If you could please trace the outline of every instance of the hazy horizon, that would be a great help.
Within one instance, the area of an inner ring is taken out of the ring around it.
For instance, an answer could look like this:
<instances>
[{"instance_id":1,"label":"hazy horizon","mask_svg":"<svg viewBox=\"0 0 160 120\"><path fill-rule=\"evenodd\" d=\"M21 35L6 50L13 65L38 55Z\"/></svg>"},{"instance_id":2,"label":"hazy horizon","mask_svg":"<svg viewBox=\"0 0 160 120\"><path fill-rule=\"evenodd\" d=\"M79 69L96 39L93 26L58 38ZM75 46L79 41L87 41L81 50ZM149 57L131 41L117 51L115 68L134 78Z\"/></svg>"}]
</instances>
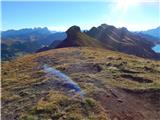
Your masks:
<instances>
[{"instance_id":1,"label":"hazy horizon","mask_svg":"<svg viewBox=\"0 0 160 120\"><path fill-rule=\"evenodd\" d=\"M144 0L129 0L131 1L123 0L115 0L113 1L109 0L97 1L93 0L92 2L82 1L77 2L69 1L59 1L61 2L53 1L27 1L21 2L23 1L5 1L3 0L1 4L2 8L2 32L11 29L17 29L15 30L26 28L42 27L46 27L50 30L57 31L66 31L70 27L74 25L80 26L82 30L87 30L94 26L98 26L104 23L118 27L116 28L125 27L131 31L143 31L156 28L160 26L159 3L157 0L150 0L145 2Z\"/></svg>"},{"instance_id":2,"label":"hazy horizon","mask_svg":"<svg viewBox=\"0 0 160 120\"><path fill-rule=\"evenodd\" d=\"M61 30L51 29L47 27L43 26L45 27L38 27L40 26L35 27L37 26L33 27L27 27L23 28L11 29L13 28L5 30L1 30L2 32L12 30L18 30L27 29L31 29L42 28L40 29L46 28L50 31L59 32L63 32L67 31L70 27L75 26L73 25L67 28L65 29L67 30ZM157 27L144 30L141 30L138 32L145 31L155 29L160 27L160 26L157 26ZM90 30L92 27L88 29L81 29L82 31L85 30ZM110 26L113 26L117 28L123 28L121 27L117 27L113 25ZM139 31L133 31L129 30L129 31L133 32L137 32ZM100 25L96 26L92 26L94 27L97 27L101 25L100 23ZM108 25L110 24L104 23L101 24L106 24ZM80 28L81 28L81 27L80 26Z\"/></svg>"}]
</instances>

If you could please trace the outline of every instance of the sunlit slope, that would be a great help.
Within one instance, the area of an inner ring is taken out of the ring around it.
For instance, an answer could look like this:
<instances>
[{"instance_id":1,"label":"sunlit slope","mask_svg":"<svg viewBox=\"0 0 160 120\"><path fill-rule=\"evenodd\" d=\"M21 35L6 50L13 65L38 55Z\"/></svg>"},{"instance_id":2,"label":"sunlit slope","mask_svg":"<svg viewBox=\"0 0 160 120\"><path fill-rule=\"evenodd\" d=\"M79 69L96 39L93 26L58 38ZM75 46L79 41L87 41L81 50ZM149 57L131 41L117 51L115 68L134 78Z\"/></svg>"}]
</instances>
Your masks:
<instances>
[{"instance_id":1,"label":"sunlit slope","mask_svg":"<svg viewBox=\"0 0 160 120\"><path fill-rule=\"evenodd\" d=\"M67 38L61 43L57 46L57 48L72 47L82 47L80 46L84 47L84 46L88 47L103 48L104 48L104 45L99 41L89 36L82 32L81 31L79 27L77 26L73 26L69 28L66 32L67 34Z\"/></svg>"},{"instance_id":2,"label":"sunlit slope","mask_svg":"<svg viewBox=\"0 0 160 120\"><path fill-rule=\"evenodd\" d=\"M128 31L127 28L116 28L116 27L104 24L103 24L100 26L91 28L90 30L86 32L86 34L98 40L103 43L106 47L106 48L117 51L133 55L145 58L154 59L160 60L160 54L155 53L152 49L153 45L154 47L154 41L153 43L152 38L135 34L135 33Z\"/></svg>"},{"instance_id":3,"label":"sunlit slope","mask_svg":"<svg viewBox=\"0 0 160 120\"><path fill-rule=\"evenodd\" d=\"M126 119L139 120L158 119L159 115L160 101L159 103L160 95L160 62L153 61L136 57L121 53L97 48L81 47L75 48L64 48L52 50L22 57L10 62L2 64L2 118L7 120L18 119L38 119L42 120L46 119L61 120L102 120L117 119L122 120ZM59 70L74 81L80 88L83 92L85 94L81 96L72 89L68 89L65 84L61 84L61 78L54 75L47 75L44 69L44 65L47 65L52 68Z\"/></svg>"}]
</instances>

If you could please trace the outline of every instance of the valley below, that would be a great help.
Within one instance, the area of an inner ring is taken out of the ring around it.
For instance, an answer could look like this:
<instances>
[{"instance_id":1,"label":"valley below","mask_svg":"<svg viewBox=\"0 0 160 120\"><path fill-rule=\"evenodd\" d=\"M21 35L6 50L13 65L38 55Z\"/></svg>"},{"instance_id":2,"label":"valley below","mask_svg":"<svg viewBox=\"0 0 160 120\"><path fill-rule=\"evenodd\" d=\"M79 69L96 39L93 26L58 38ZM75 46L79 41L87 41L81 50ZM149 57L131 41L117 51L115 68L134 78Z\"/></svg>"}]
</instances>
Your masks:
<instances>
[{"instance_id":1,"label":"valley below","mask_svg":"<svg viewBox=\"0 0 160 120\"><path fill-rule=\"evenodd\" d=\"M5 120L159 120L160 116L160 61L156 61L142 58L118 52L100 48L88 47L70 47L64 48L53 49L48 51L26 55L2 64L2 119ZM44 70L44 65L49 66Z\"/></svg>"}]
</instances>

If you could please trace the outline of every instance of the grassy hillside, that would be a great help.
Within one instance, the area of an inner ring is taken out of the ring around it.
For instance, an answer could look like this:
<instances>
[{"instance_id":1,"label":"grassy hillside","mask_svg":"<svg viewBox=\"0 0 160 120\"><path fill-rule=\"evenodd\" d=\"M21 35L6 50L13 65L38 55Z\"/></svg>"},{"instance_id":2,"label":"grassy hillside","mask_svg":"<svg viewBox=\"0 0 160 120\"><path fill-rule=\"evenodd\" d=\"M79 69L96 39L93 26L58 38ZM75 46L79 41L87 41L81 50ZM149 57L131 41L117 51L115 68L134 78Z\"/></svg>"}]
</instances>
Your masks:
<instances>
[{"instance_id":1,"label":"grassy hillside","mask_svg":"<svg viewBox=\"0 0 160 120\"><path fill-rule=\"evenodd\" d=\"M75 48L62 48L25 56L12 61L2 64L2 119L11 120L15 119L19 120L50 120L48 119L57 120L111 120L154 120L158 119L160 115L159 111L160 105L160 62L140 58L117 52L97 48L81 47ZM46 75L43 68L45 64L63 72L79 85L84 94L85 95L81 96L68 89L62 84L61 85L59 77Z\"/></svg>"},{"instance_id":2,"label":"grassy hillside","mask_svg":"<svg viewBox=\"0 0 160 120\"><path fill-rule=\"evenodd\" d=\"M82 32L81 31L79 27L77 26L73 26L69 28L66 32L67 34L67 38L61 43L57 46L57 48L72 47L93 47L104 48L104 45L99 41L89 36Z\"/></svg>"},{"instance_id":3,"label":"grassy hillside","mask_svg":"<svg viewBox=\"0 0 160 120\"><path fill-rule=\"evenodd\" d=\"M79 32L77 35L77 39L79 40L76 41L78 46L82 46L91 47L95 47L102 48L105 47L101 44L103 43L101 43L97 40L93 38L86 35L87 34L81 33Z\"/></svg>"}]
</instances>

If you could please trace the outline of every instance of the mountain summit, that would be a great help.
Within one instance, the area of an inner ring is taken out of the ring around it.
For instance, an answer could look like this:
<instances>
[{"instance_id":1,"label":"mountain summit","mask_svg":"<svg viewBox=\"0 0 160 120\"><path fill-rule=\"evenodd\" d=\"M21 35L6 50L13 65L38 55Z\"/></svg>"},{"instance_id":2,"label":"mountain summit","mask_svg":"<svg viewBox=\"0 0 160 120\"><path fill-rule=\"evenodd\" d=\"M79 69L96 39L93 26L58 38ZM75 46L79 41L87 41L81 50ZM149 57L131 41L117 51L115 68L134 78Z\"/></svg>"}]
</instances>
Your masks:
<instances>
[{"instance_id":1,"label":"mountain summit","mask_svg":"<svg viewBox=\"0 0 160 120\"><path fill-rule=\"evenodd\" d=\"M67 35L67 37L63 42L59 44L56 48L72 47L80 46L79 47L83 46L94 47L103 47L103 46L100 41L97 40L89 36L82 32L81 31L80 27L76 26L73 26L71 27L66 31Z\"/></svg>"},{"instance_id":2,"label":"mountain summit","mask_svg":"<svg viewBox=\"0 0 160 120\"><path fill-rule=\"evenodd\" d=\"M109 49L125 53L135 55L141 57L154 59L158 59L160 58L158 54L155 53L152 49L152 48L154 45L154 43L150 41L149 40L144 38L129 31L125 28L116 28L116 27L104 24L102 24L102 25L96 28L96 27L91 28L90 30L86 32L87 35L96 39L103 43Z\"/></svg>"}]
</instances>

